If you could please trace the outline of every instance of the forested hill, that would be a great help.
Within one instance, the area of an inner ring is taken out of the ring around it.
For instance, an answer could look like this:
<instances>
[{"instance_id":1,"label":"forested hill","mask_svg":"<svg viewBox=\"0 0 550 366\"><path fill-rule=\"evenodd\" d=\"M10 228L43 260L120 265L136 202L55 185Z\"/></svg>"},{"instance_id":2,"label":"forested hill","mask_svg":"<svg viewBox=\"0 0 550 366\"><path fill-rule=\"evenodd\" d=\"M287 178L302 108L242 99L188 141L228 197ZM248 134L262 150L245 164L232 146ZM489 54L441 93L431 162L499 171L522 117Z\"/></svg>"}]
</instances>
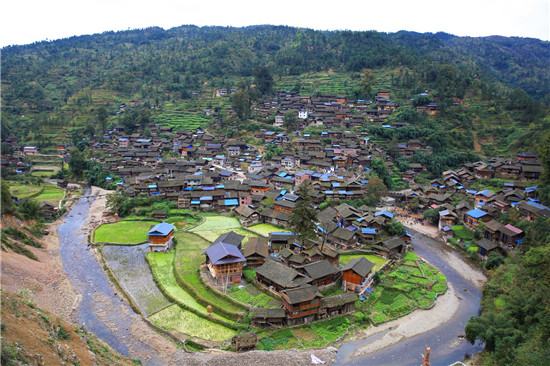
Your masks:
<instances>
[{"instance_id":1,"label":"forested hill","mask_svg":"<svg viewBox=\"0 0 550 366\"><path fill-rule=\"evenodd\" d=\"M410 32L393 33L337 31L317 31L284 26L216 27L200 27L188 25L170 29L152 28L74 37L55 41L2 48L3 136L21 126L20 116L25 115L39 122L58 117L57 125L75 125L75 113L52 116L51 111L58 111L72 101L85 95L98 96L98 90L121 98L137 98L150 101L151 105L161 105L165 101L188 97L191 92L205 92L204 87L226 87L229 79L236 88L241 79L251 77L256 66L266 66L278 81L286 77L318 72L347 73L351 80L358 80L364 68L391 75L391 81L383 85L394 90L401 89L401 96L419 94L428 88L435 91L431 94L440 100L453 97L464 98L467 93L482 94L485 100L498 100L513 94L513 107L525 112L519 119L527 126L538 118L539 104L533 100L547 102L550 94L550 43L534 39L493 37L477 38L456 37L448 34L422 34ZM366 97L349 84L345 94L354 97ZM494 102L496 110L504 103Z\"/></svg>"}]
</instances>

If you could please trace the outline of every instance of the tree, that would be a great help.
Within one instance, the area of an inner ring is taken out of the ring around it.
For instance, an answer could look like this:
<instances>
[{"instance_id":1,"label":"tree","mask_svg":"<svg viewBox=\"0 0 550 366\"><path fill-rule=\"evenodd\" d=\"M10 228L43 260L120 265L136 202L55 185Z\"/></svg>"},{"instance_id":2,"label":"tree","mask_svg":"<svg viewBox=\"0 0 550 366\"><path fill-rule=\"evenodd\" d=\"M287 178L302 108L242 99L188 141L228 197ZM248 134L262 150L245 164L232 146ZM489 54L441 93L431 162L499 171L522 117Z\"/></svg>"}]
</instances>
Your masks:
<instances>
[{"instance_id":1,"label":"tree","mask_svg":"<svg viewBox=\"0 0 550 366\"><path fill-rule=\"evenodd\" d=\"M108 113L105 107L102 106L97 109L96 113L96 117L98 124L100 128L100 133L103 134L107 127L107 123Z\"/></svg>"},{"instance_id":2,"label":"tree","mask_svg":"<svg viewBox=\"0 0 550 366\"><path fill-rule=\"evenodd\" d=\"M255 83L256 87L260 92L263 95L270 93L272 89L274 82L273 77L271 73L267 67L263 66L258 66L254 69L254 73Z\"/></svg>"},{"instance_id":3,"label":"tree","mask_svg":"<svg viewBox=\"0 0 550 366\"><path fill-rule=\"evenodd\" d=\"M287 132L291 132L296 130L297 128L297 118L296 111L290 110L284 113L284 121L286 128Z\"/></svg>"},{"instance_id":4,"label":"tree","mask_svg":"<svg viewBox=\"0 0 550 366\"><path fill-rule=\"evenodd\" d=\"M37 201L33 199L26 199L22 204L20 208L20 211L24 218L28 220L41 218L40 203Z\"/></svg>"},{"instance_id":5,"label":"tree","mask_svg":"<svg viewBox=\"0 0 550 366\"><path fill-rule=\"evenodd\" d=\"M485 269L488 270L493 270L497 268L504 263L504 257L503 257L499 254L495 252L490 252L485 263Z\"/></svg>"},{"instance_id":6,"label":"tree","mask_svg":"<svg viewBox=\"0 0 550 366\"><path fill-rule=\"evenodd\" d=\"M396 220L392 220L386 224L386 229L390 235L400 235L405 233L406 231L405 226L400 222Z\"/></svg>"},{"instance_id":7,"label":"tree","mask_svg":"<svg viewBox=\"0 0 550 366\"><path fill-rule=\"evenodd\" d=\"M309 192L310 192L311 187L308 182L301 184L296 192L296 195L301 198L296 203L290 216L290 228L296 233L300 235L302 246L304 246L306 239L313 239L316 237L315 232L315 228L316 212L313 206L312 199Z\"/></svg>"},{"instance_id":8,"label":"tree","mask_svg":"<svg viewBox=\"0 0 550 366\"><path fill-rule=\"evenodd\" d=\"M381 179L372 176L369 180L366 186L367 196L373 205L374 204L380 202L381 197L385 196L389 190L387 188Z\"/></svg>"},{"instance_id":9,"label":"tree","mask_svg":"<svg viewBox=\"0 0 550 366\"><path fill-rule=\"evenodd\" d=\"M77 149L73 150L72 150L70 155L69 162L69 166L74 176L78 177L82 176L83 173L87 166L87 162L84 158L83 153Z\"/></svg>"},{"instance_id":10,"label":"tree","mask_svg":"<svg viewBox=\"0 0 550 366\"><path fill-rule=\"evenodd\" d=\"M247 118L250 114L251 102L250 97L247 90L238 90L232 97L232 107L236 114L239 119L243 120Z\"/></svg>"},{"instance_id":11,"label":"tree","mask_svg":"<svg viewBox=\"0 0 550 366\"><path fill-rule=\"evenodd\" d=\"M4 179L3 181L2 179L1 186L1 212L2 214L9 213L14 213L15 211L15 206L11 197L11 195L9 191L9 186Z\"/></svg>"},{"instance_id":12,"label":"tree","mask_svg":"<svg viewBox=\"0 0 550 366\"><path fill-rule=\"evenodd\" d=\"M377 80L375 75L374 74L371 69L367 69L363 71L362 77L360 83L361 91L362 95L366 98L369 98L372 92L373 87L377 84Z\"/></svg>"}]
</instances>

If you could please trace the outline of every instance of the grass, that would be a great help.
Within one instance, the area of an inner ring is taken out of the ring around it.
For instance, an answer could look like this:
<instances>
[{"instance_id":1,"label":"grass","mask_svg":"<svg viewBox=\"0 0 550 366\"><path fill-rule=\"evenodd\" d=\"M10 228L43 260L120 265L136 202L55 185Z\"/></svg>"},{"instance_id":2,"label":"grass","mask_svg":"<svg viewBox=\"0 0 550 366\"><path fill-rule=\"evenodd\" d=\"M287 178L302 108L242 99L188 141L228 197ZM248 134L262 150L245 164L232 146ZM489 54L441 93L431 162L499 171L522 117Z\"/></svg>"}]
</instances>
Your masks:
<instances>
[{"instance_id":1,"label":"grass","mask_svg":"<svg viewBox=\"0 0 550 366\"><path fill-rule=\"evenodd\" d=\"M43 186L39 185L23 184L18 184L14 182L8 182L8 183L10 187L10 193L14 196L20 198L27 198L36 194L40 192Z\"/></svg>"},{"instance_id":2,"label":"grass","mask_svg":"<svg viewBox=\"0 0 550 366\"><path fill-rule=\"evenodd\" d=\"M151 320L158 325L168 330L173 329L185 334L202 339L213 341L223 341L229 339L238 333L231 329L216 323L211 322L189 311L183 309L176 305L172 305L150 316Z\"/></svg>"},{"instance_id":3,"label":"grass","mask_svg":"<svg viewBox=\"0 0 550 366\"><path fill-rule=\"evenodd\" d=\"M35 198L37 200L40 202L46 201L51 203L57 206L63 197L64 193L64 189L59 188L55 185L51 184L47 184L45 185L44 185L42 193Z\"/></svg>"},{"instance_id":4,"label":"grass","mask_svg":"<svg viewBox=\"0 0 550 366\"><path fill-rule=\"evenodd\" d=\"M249 284L242 288L239 288L239 286L234 286L228 291L228 295L232 298L243 303L248 304L254 307L275 308L281 307L282 303L277 299L262 292L258 289L252 284ZM276 301L278 304L277 306L273 305Z\"/></svg>"},{"instance_id":5,"label":"grass","mask_svg":"<svg viewBox=\"0 0 550 366\"><path fill-rule=\"evenodd\" d=\"M153 275L156 279L172 297L176 298L187 306L196 310L206 315L208 314L206 307L198 303L194 297L179 286L173 272L173 261L175 257L175 253L147 253L148 258L153 271ZM231 323L232 321L212 312L212 316Z\"/></svg>"},{"instance_id":6,"label":"grass","mask_svg":"<svg viewBox=\"0 0 550 366\"><path fill-rule=\"evenodd\" d=\"M182 276L185 281L206 299L211 299L212 302L229 311L239 312L243 309L228 301L224 301L223 298L213 295L210 289L200 281L199 267L205 260L202 254L211 243L193 233L189 232L182 232L176 233L175 237L177 241L176 250L176 255L174 261L174 265L176 269Z\"/></svg>"},{"instance_id":7,"label":"grass","mask_svg":"<svg viewBox=\"0 0 550 366\"><path fill-rule=\"evenodd\" d=\"M247 242L248 242L249 238L259 236L256 234L241 228L234 228L230 229L211 230L205 231L194 231L199 235L210 242L215 241L219 236L228 232L232 231L240 235L245 236L242 242L244 247Z\"/></svg>"},{"instance_id":8,"label":"grass","mask_svg":"<svg viewBox=\"0 0 550 366\"><path fill-rule=\"evenodd\" d=\"M220 216L207 216L202 224L192 229L193 232L216 230L231 229L241 228L241 225L237 218L232 217Z\"/></svg>"},{"instance_id":9,"label":"grass","mask_svg":"<svg viewBox=\"0 0 550 366\"><path fill-rule=\"evenodd\" d=\"M458 225L456 226L452 226L453 231L455 235L455 238L460 239L463 241L470 241L474 239L474 232L466 228L462 225Z\"/></svg>"},{"instance_id":10,"label":"grass","mask_svg":"<svg viewBox=\"0 0 550 366\"><path fill-rule=\"evenodd\" d=\"M129 244L138 244L147 241L147 233L152 225L159 224L155 221L121 221L114 223L100 225L94 232L94 242Z\"/></svg>"},{"instance_id":11,"label":"grass","mask_svg":"<svg viewBox=\"0 0 550 366\"><path fill-rule=\"evenodd\" d=\"M253 231L256 232L262 236L267 237L268 237L271 232L291 232L290 230L279 228L275 226L268 224L257 224L249 227L248 228Z\"/></svg>"},{"instance_id":12,"label":"grass","mask_svg":"<svg viewBox=\"0 0 550 366\"><path fill-rule=\"evenodd\" d=\"M387 262L387 260L383 258L373 255L362 254L350 255L342 254L344 255L340 255L339 259L339 263L344 265L348 263L350 261L355 258L364 257L368 260L373 263L375 263L374 269L375 271L379 269L383 264Z\"/></svg>"}]
</instances>

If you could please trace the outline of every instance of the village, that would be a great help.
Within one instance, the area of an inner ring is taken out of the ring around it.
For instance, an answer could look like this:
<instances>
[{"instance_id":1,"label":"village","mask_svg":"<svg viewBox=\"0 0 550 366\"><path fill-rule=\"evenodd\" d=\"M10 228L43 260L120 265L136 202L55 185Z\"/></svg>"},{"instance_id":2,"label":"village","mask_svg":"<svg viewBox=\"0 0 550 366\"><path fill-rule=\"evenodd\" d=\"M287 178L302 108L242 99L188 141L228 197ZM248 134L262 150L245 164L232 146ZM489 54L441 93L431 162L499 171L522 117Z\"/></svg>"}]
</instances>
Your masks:
<instances>
[{"instance_id":1,"label":"village","mask_svg":"<svg viewBox=\"0 0 550 366\"><path fill-rule=\"evenodd\" d=\"M433 267L414 254L409 228L425 227L444 243L455 246L480 262L494 253L504 256L521 245L524 233L514 225L519 219L530 221L550 216L550 209L540 204L537 187L532 184L542 172L542 165L534 153L520 153L514 158L490 158L445 171L438 179L427 179L429 169L421 163L410 163L405 171L398 170L387 144L378 142L367 133L347 131L368 122L381 123L399 106L390 100L390 91L378 91L375 101L349 101L344 97L332 95L302 97L295 93L281 92L253 107L264 120L274 115L273 129L260 129L245 138L229 138L213 129L176 130L156 124L149 125L150 137L141 133L125 134L123 126L117 126L95 140L84 140L103 169L105 185L127 200L143 198L162 203L162 210L138 205L125 219L117 212L105 213L102 225L97 228L92 243L103 249L107 263L111 264L106 247L121 244L117 238L126 234L113 226L119 223L149 220L140 227L140 238L122 245L145 245L152 278L164 297L178 308L225 328L214 336L195 334L183 325L178 332L168 331L171 336L200 348L223 345L230 335L236 350L255 348L270 350L283 346L267 342L282 328L298 326L325 319L338 319L336 339L314 337L309 346L325 345L341 339L353 323L376 325L407 314L416 308L429 309L447 289L445 278ZM308 196L315 210L316 238L303 238L291 230L291 216L302 199L297 193L302 184L310 187ZM20 147L13 141L14 155L2 157L2 165L23 175L32 168L24 159L41 153L33 146ZM410 157L417 153L430 154L432 149L415 138L396 144L396 156ZM386 190L370 173L380 161L400 189ZM162 329L177 328L161 306L152 311L141 311ZM44 201L40 207L46 219L52 220L61 206ZM67 163L76 147L70 144L58 144L57 155ZM437 114L437 105L432 103L417 108L418 113ZM407 121L381 125L385 129L397 129L408 126ZM59 189L67 189L67 180L53 180ZM111 237L98 238L99 233L110 226ZM283 132L291 118L294 129ZM229 92L219 89L216 95L223 97ZM138 309L142 308L139 298L133 298ZM508 213L510 222L502 222L502 216ZM139 105L139 101L129 102L131 107ZM123 113L127 106L121 104L119 112ZM195 302L187 301L189 295L196 298ZM306 125L315 132L305 133Z\"/></svg>"}]
</instances>

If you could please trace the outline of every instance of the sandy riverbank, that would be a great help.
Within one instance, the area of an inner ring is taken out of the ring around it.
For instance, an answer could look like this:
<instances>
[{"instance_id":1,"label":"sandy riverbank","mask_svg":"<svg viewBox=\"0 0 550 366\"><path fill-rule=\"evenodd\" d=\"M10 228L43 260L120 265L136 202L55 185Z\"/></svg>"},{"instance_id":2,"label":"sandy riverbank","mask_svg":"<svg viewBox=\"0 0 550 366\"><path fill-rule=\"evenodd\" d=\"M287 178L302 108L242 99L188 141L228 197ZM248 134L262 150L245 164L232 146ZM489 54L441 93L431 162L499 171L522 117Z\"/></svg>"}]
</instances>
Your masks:
<instances>
[{"instance_id":1,"label":"sandy riverbank","mask_svg":"<svg viewBox=\"0 0 550 366\"><path fill-rule=\"evenodd\" d=\"M372 327L359 333L355 338L365 338L384 331L391 330L380 338L358 349L353 353L353 357L364 355L394 344L405 338L412 337L434 329L444 324L452 318L460 305L460 301L453 287L449 286L448 291L443 295L438 297L433 308L429 310L417 310L406 316L383 324L377 327Z\"/></svg>"}]
</instances>

